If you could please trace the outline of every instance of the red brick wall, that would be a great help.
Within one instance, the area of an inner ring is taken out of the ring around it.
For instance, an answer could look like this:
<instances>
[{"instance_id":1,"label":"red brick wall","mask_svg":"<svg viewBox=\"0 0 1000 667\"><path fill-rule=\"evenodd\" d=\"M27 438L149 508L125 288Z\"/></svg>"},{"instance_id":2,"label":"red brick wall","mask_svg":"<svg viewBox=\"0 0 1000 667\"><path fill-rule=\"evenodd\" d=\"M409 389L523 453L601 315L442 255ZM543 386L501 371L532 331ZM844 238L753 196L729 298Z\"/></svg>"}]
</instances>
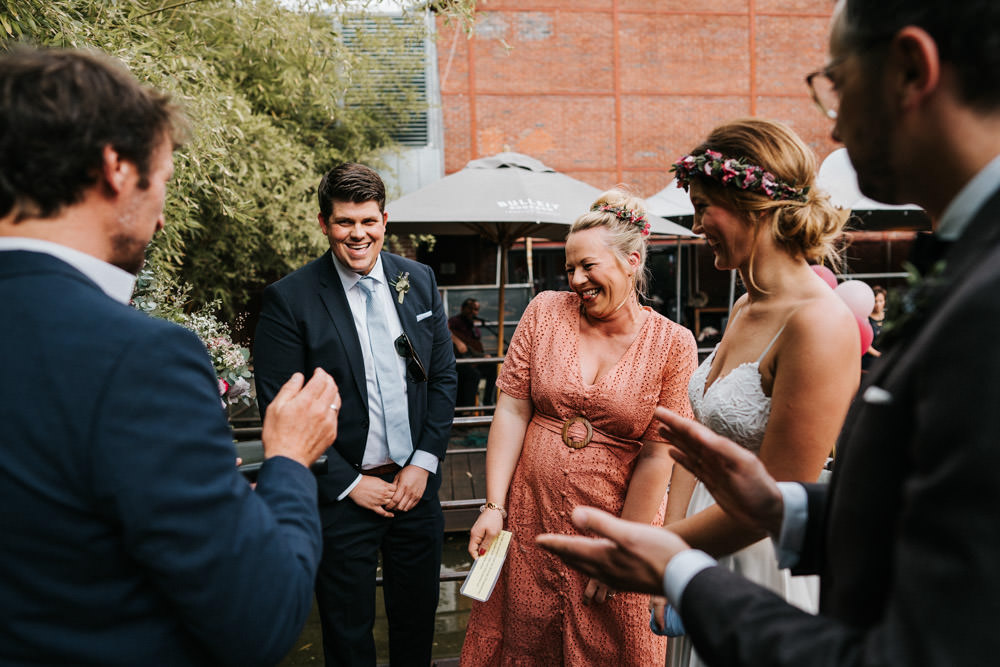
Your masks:
<instances>
[{"instance_id":1,"label":"red brick wall","mask_svg":"<svg viewBox=\"0 0 1000 667\"><path fill-rule=\"evenodd\" d=\"M622 181L636 187L644 197L656 193L670 181L669 166L675 159L700 142L713 125L747 114L788 122L823 158L836 147L829 137L831 125L813 106L804 83L805 74L824 65L831 0L481 0L474 34L471 38L439 23L438 53L444 115L446 172L458 171L470 160L507 149L532 155L558 170L604 189Z\"/></svg>"}]
</instances>

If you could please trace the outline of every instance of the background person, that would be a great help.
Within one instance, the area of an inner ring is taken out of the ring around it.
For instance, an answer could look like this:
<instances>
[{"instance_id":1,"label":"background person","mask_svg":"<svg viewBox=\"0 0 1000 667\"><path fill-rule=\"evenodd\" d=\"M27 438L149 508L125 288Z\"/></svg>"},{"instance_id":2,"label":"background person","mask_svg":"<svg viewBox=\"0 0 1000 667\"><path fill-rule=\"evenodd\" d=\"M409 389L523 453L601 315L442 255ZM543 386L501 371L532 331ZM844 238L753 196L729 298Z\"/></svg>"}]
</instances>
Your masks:
<instances>
[{"instance_id":1,"label":"background person","mask_svg":"<svg viewBox=\"0 0 1000 667\"><path fill-rule=\"evenodd\" d=\"M327 369L340 385L344 404L338 440L328 453L329 471L320 481L319 502L325 544L316 587L327 665L374 666L377 660L372 630L375 617L376 570L380 552L392 665L430 665L439 583L444 520L439 500L440 472L454 414L455 364L445 315L433 272L426 266L382 250L387 221L384 184L378 174L362 164L343 163L328 171L319 185L319 224L332 250L266 289L255 339L254 356L259 405L265 410L282 382L293 373L316 367Z\"/></svg>"},{"instance_id":2,"label":"background person","mask_svg":"<svg viewBox=\"0 0 1000 667\"><path fill-rule=\"evenodd\" d=\"M485 352L481 339L479 311L480 307L478 300L470 297L462 302L459 313L449 319L448 324L457 358L479 358L491 356ZM484 364L457 364L458 386L455 406L475 406L480 380L485 378L485 386L482 404L486 405L495 403L496 363Z\"/></svg>"},{"instance_id":3,"label":"background person","mask_svg":"<svg viewBox=\"0 0 1000 667\"><path fill-rule=\"evenodd\" d=\"M470 533L469 551L475 557L487 548L506 522L514 537L500 578L488 602L473 604L462 652L462 665L494 665L520 663L555 665L648 665L663 658L666 642L648 632L648 598L636 594L617 595L596 580L575 573L535 546L534 537L542 532L574 532L568 514L577 503L595 505L632 520L658 525L663 521L666 488L672 464L651 420L657 405L689 413L685 389L696 364L696 348L691 332L639 304L638 296L645 290L646 222L640 200L616 189L603 195L571 228L566 243L566 268L572 292L542 292L531 301L516 330L498 380L500 394L487 445L487 504Z\"/></svg>"},{"instance_id":4,"label":"background person","mask_svg":"<svg viewBox=\"0 0 1000 667\"><path fill-rule=\"evenodd\" d=\"M843 218L830 204L828 196L815 188L817 158L795 133L780 123L758 119L742 119L716 127L705 141L675 165L679 184L688 189L695 212L693 231L704 236L714 255L717 270L737 269L748 292L737 301L721 341L692 376L688 391L695 419L758 455L771 475L778 479L816 482L832 448L860 378L858 325L850 310L812 269L809 262L835 258L834 243L841 233ZM720 509L703 483L678 466L672 482L667 514L688 517L669 526L690 545L717 557L720 564L768 588L807 611L817 611L818 582L814 578L794 577L778 567L772 542L762 531L747 528ZM678 667L703 664L685 636L671 642L669 663ZM775 187L753 174L763 172ZM663 626L662 609L657 609L657 621Z\"/></svg>"},{"instance_id":5,"label":"background person","mask_svg":"<svg viewBox=\"0 0 1000 667\"><path fill-rule=\"evenodd\" d=\"M873 341L878 338L882 330L885 320L886 290L880 286L876 285L871 288L874 294L874 305L873 310L868 319L873 331ZM881 352L872 345L865 352L862 358L862 370L868 370L875 359L881 356Z\"/></svg>"},{"instance_id":6,"label":"background person","mask_svg":"<svg viewBox=\"0 0 1000 667\"><path fill-rule=\"evenodd\" d=\"M298 636L311 607L311 590L321 549L315 479L308 469L336 437L339 400L335 383L321 370L305 385L298 374L279 390L262 424L265 460L254 492L236 469L232 433L220 404L215 373L204 346L192 332L127 306L148 243L164 224L163 208L180 118L166 96L142 86L118 63L93 52L16 49L0 56L0 348L0 503L6 510L0 514L0 664L185 665L273 665L282 659Z\"/></svg>"},{"instance_id":7,"label":"background person","mask_svg":"<svg viewBox=\"0 0 1000 667\"><path fill-rule=\"evenodd\" d=\"M611 542L552 535L543 539L586 571L616 585L645 590L664 588L676 605L700 655L712 665L990 665L1000 651L1000 636L995 630L1000 589L1000 446L1000 426L994 416L1000 385L988 380L1000 374L1000 301L1000 99L1000 4L989 0L884 0L839 2L830 44L830 64L817 75L832 78L839 98L823 102L837 116L833 136L845 143L865 196L892 204L917 203L936 221L934 235L920 253L924 275L943 258L943 273L914 287L908 296L916 308L883 334L882 357L865 378L841 431L831 485L776 484L755 456L704 427L662 411L666 432L680 449L677 460L692 469L731 515L781 538L782 559L798 573L821 573L820 616L808 615L693 550L669 530L656 531L591 510L577 509L578 528L611 537Z\"/></svg>"}]
</instances>

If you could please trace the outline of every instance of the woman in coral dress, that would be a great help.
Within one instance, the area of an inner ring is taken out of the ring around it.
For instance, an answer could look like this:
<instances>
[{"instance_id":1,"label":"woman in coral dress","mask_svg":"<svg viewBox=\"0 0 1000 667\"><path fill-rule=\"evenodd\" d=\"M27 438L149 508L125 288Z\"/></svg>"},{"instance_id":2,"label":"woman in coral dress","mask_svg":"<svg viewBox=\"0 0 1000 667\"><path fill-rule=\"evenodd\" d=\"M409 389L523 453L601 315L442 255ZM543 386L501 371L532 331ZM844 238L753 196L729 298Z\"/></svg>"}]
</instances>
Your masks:
<instances>
[{"instance_id":1,"label":"woman in coral dress","mask_svg":"<svg viewBox=\"0 0 1000 667\"><path fill-rule=\"evenodd\" d=\"M504 525L513 535L506 562L490 600L473 604L461 660L461 665L649 665L662 661L665 643L648 630L648 595L615 592L575 571L535 545L535 536L545 532L576 533L569 516L575 505L597 506L622 517L658 525L663 522L667 486L673 464L653 422L653 409L661 405L684 414L691 414L685 390L698 361L692 333L640 304L636 295L644 289L647 224L639 201L618 189L604 194L572 227L566 244L567 273L572 292L544 292L531 301L514 335L496 385L500 391L487 445L487 504L471 532L469 548L474 557L484 552Z\"/></svg>"}]
</instances>

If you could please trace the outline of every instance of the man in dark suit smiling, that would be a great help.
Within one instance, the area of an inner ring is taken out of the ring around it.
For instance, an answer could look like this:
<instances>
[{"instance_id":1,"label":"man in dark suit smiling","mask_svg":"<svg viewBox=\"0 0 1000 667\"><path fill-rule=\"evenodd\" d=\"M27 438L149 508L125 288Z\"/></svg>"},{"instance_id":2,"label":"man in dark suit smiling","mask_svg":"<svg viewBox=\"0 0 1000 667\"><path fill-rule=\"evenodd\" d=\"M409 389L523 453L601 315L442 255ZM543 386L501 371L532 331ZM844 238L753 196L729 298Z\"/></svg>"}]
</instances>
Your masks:
<instances>
[{"instance_id":1,"label":"man in dark suit smiling","mask_svg":"<svg viewBox=\"0 0 1000 667\"><path fill-rule=\"evenodd\" d=\"M327 665L374 666L376 658L372 634L376 568L381 550L392 665L429 665L431 657L443 534L443 518L437 492L440 486L440 460L444 457L454 412L456 381L454 358L446 317L432 270L426 266L382 250L387 222L384 185L377 173L362 164L344 163L327 172L319 187L319 223L330 244L331 251L267 288L255 340L254 360L260 406L264 410L280 384L293 374L323 367L338 381L344 401L339 438L329 453L329 473L320 480L320 511L324 528L324 552L316 587Z\"/></svg>"},{"instance_id":2,"label":"man in dark suit smiling","mask_svg":"<svg viewBox=\"0 0 1000 667\"><path fill-rule=\"evenodd\" d=\"M148 242L164 225L163 206L177 133L177 113L164 95L143 87L114 60L78 51L16 49L0 59L0 491L0 665L273 665L282 659L299 634L311 605L311 589L322 547L314 478L307 468L334 441L340 400L331 377L319 370L305 387L297 374L278 393L263 424L265 460L254 492L236 469L232 434L220 405L215 374L203 344L191 332L127 306Z\"/></svg>"}]
</instances>

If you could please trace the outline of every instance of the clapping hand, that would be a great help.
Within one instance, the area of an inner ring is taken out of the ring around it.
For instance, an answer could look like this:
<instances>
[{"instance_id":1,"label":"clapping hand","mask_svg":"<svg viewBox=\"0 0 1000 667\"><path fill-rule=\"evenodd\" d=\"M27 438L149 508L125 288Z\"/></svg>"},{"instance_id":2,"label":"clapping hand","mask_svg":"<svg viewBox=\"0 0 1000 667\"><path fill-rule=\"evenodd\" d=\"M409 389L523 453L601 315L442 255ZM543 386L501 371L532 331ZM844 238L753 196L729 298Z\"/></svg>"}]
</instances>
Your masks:
<instances>
[{"instance_id":1,"label":"clapping hand","mask_svg":"<svg viewBox=\"0 0 1000 667\"><path fill-rule=\"evenodd\" d=\"M780 531L783 514L783 499L776 482L767 471L758 457L748 450L709 429L696 421L684 418L663 407L657 407L653 416L661 422L659 433L670 442L670 453L675 462L679 463L702 482L722 509L734 519L752 528L764 530L776 536Z\"/></svg>"}]
</instances>

